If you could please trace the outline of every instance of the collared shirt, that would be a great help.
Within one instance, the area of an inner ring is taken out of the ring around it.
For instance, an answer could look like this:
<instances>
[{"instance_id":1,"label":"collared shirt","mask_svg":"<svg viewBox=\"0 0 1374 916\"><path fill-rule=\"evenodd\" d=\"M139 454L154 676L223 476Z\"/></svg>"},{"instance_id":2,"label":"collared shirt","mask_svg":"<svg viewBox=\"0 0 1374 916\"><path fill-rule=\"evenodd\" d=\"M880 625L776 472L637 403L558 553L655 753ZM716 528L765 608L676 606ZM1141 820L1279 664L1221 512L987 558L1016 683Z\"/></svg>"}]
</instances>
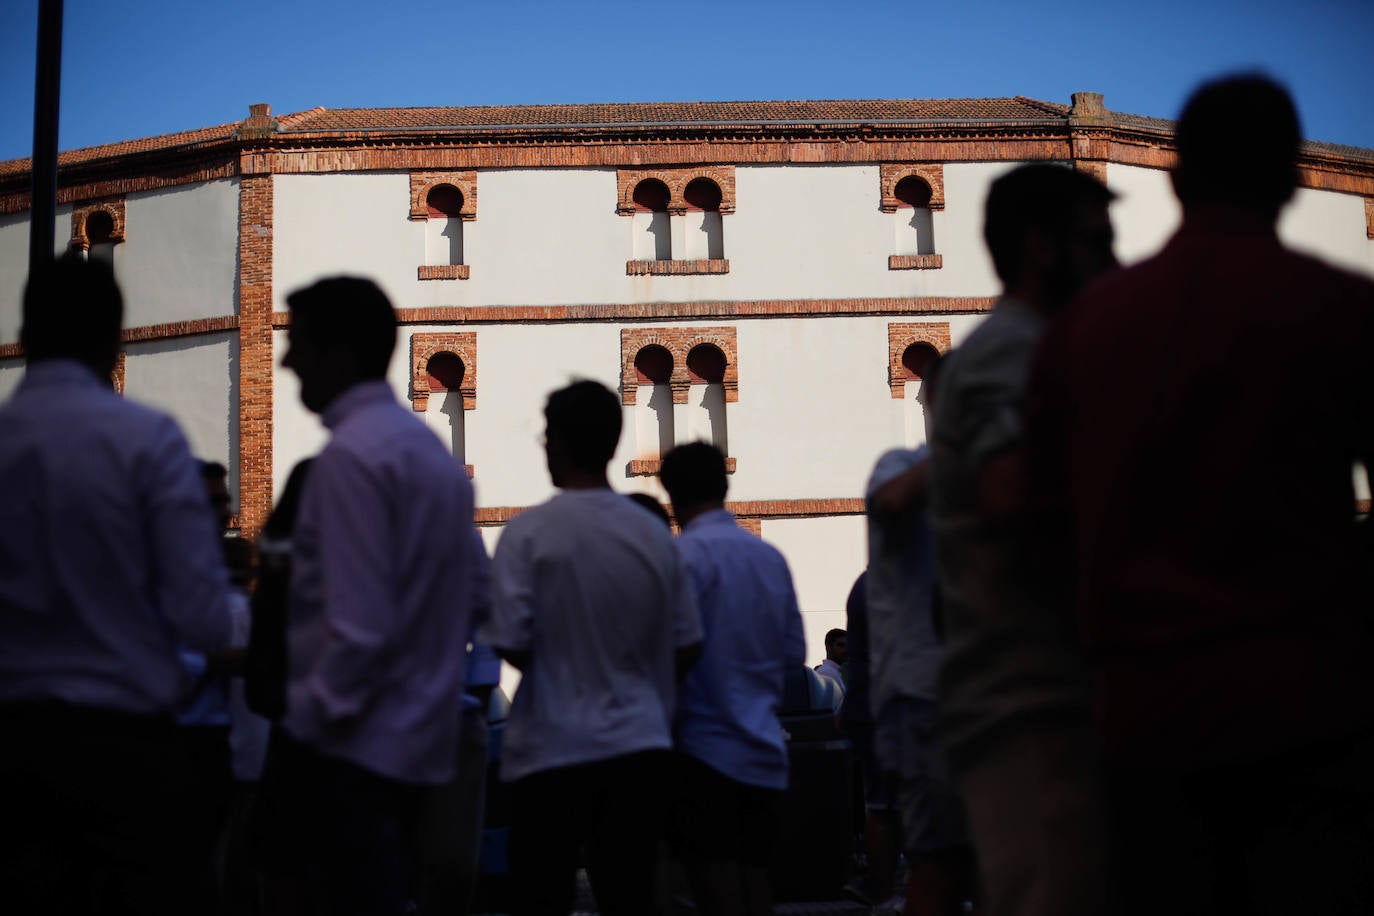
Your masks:
<instances>
[{"instance_id":1,"label":"collared shirt","mask_svg":"<svg viewBox=\"0 0 1374 916\"><path fill-rule=\"evenodd\" d=\"M502 776L507 782L550 769L670 747L675 690L675 650L701 641L700 623L680 554L668 529L654 516L610 489L568 490L510 520L501 537L492 564L494 615L482 635L500 653L530 653L508 716L503 744Z\"/></svg>"},{"instance_id":2,"label":"collared shirt","mask_svg":"<svg viewBox=\"0 0 1374 916\"><path fill-rule=\"evenodd\" d=\"M702 622L703 654L684 681L678 702L675 726L677 748L738 782L770 789L784 790L788 783L788 757L778 713L783 699L785 671L805 664L805 642L803 625L787 563L776 549L739 527L731 513L721 508L697 516L687 524L678 540Z\"/></svg>"},{"instance_id":3,"label":"collared shirt","mask_svg":"<svg viewBox=\"0 0 1374 916\"><path fill-rule=\"evenodd\" d=\"M169 417L118 396L88 368L68 359L32 362L12 399L0 408L0 674L0 701L60 701L137 713L170 713L188 685L178 654L178 645L213 652L246 641L247 617L229 609L229 578L199 469L176 423Z\"/></svg>"},{"instance_id":4,"label":"collared shirt","mask_svg":"<svg viewBox=\"0 0 1374 916\"><path fill-rule=\"evenodd\" d=\"M1072 570L1075 620L1093 666L1108 755L1139 765L1196 766L1252 759L1367 728L1374 716L1374 639L1369 622L1369 554L1353 523L1352 462L1374 460L1374 283L1283 247L1268 219L1222 209L1189 211L1180 230L1158 255L1091 285L1047 333L1029 392L1031 488L1067 523L1066 570Z\"/></svg>"},{"instance_id":5,"label":"collared shirt","mask_svg":"<svg viewBox=\"0 0 1374 916\"><path fill-rule=\"evenodd\" d=\"M281 725L294 737L318 750L398 781L434 784L449 780L454 765L473 585L473 490L462 468L428 427L398 403L385 381L368 381L348 389L328 406L322 418L333 436L314 462L304 491L294 538L288 629L287 710Z\"/></svg>"},{"instance_id":6,"label":"collared shirt","mask_svg":"<svg viewBox=\"0 0 1374 916\"><path fill-rule=\"evenodd\" d=\"M1025 727L1041 717L1086 714L1086 693L1063 625L1064 611L1029 586L1037 578L1021 535L991 525L979 510L979 474L990 459L1024 443L1025 391L1030 362L1045 328L1045 318L1023 302L1005 298L948 359L941 376L932 441L931 513L945 631L945 658L940 674L942 740L956 759L971 754L990 737L1010 727Z\"/></svg>"},{"instance_id":7,"label":"collared shirt","mask_svg":"<svg viewBox=\"0 0 1374 916\"><path fill-rule=\"evenodd\" d=\"M866 580L869 653L870 710L874 718L889 701L900 698L936 699L936 681L944 650L934 622L935 580L933 540L927 511L923 508L890 520L877 518L870 509L868 520L869 564ZM929 449L925 445L917 449L892 449L880 456L866 488L866 500L871 500L875 492L890 481L929 460Z\"/></svg>"}]
</instances>

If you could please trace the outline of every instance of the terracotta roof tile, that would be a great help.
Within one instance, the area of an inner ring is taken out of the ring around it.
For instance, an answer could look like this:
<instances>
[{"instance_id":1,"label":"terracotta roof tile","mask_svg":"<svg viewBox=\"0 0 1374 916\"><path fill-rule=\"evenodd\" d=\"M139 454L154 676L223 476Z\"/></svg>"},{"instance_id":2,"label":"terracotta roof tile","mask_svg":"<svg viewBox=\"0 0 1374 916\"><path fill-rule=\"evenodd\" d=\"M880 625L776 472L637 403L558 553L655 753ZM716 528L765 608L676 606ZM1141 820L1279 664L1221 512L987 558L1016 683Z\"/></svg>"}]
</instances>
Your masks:
<instances>
[{"instance_id":1,"label":"terracotta roof tile","mask_svg":"<svg viewBox=\"0 0 1374 916\"><path fill-rule=\"evenodd\" d=\"M69 166L107 158L229 139L239 122L232 123L162 135L65 151L59 155L59 166ZM27 173L30 168L30 157L0 162L0 177L14 174Z\"/></svg>"},{"instance_id":2,"label":"terracotta roof tile","mask_svg":"<svg viewBox=\"0 0 1374 916\"><path fill-rule=\"evenodd\" d=\"M801 123L824 121L965 121L1040 120L1065 117L1068 108L1022 98L985 99L765 101L647 103L352 109L317 110L306 114L285 128L291 132L373 131L433 128L490 128L543 126L718 124L732 124L766 122Z\"/></svg>"}]
</instances>

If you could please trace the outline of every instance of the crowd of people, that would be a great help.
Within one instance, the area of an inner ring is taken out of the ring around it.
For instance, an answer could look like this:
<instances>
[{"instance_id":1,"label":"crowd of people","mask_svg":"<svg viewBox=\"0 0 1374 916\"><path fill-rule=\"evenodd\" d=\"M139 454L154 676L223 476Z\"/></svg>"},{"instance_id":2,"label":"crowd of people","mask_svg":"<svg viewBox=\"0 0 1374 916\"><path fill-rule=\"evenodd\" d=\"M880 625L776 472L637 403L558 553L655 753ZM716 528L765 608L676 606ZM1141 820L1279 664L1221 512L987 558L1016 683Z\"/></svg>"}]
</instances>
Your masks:
<instances>
[{"instance_id":1,"label":"crowd of people","mask_svg":"<svg viewBox=\"0 0 1374 916\"><path fill-rule=\"evenodd\" d=\"M110 390L124 306L109 266L66 256L33 271L25 291L22 339L29 369L0 417L0 713L8 742L0 760L0 892L14 913L466 913L472 900L487 766L486 709L504 660L522 673L507 719L500 772L509 797L511 909L517 916L570 913L581 866L605 915L658 913L660 842L685 864L694 905L704 914L772 914L768 870L790 765L779 714L786 674L805 665L802 619L785 559L728 513L725 456L704 442L677 446L660 464L673 515L613 492L606 473L621 433L620 399L599 383L580 380L548 395L543 446L557 496L512 518L489 559L465 470L384 381L397 339L396 312L373 282L339 276L291 293L287 367L331 434L322 451L294 469L256 544L227 536L225 468L195 460L175 422ZM1176 133L1182 228L1158 255L1125 270L1114 263L1108 189L1093 177L1051 164L1020 166L992 183L984 233L1004 293L991 315L952 353L922 371L929 444L883 454L867 485L868 565L850 593L848 630L831 630L818 676L848 682L840 714L863 773L868 871L863 896L908 915L1374 912L1374 828L1369 538L1355 516L1351 466L1374 464L1374 284L1283 247L1275 220L1297 186L1298 117L1284 89L1249 75L1204 85L1187 104Z\"/></svg>"}]
</instances>

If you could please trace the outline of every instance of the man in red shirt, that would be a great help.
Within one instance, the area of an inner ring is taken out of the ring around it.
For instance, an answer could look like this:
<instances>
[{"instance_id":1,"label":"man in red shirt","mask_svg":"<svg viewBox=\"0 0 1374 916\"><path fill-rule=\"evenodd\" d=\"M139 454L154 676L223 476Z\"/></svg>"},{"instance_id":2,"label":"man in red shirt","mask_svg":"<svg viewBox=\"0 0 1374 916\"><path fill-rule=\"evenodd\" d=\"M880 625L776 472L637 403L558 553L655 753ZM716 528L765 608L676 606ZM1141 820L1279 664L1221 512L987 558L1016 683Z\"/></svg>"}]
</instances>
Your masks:
<instances>
[{"instance_id":1,"label":"man in red shirt","mask_svg":"<svg viewBox=\"0 0 1374 916\"><path fill-rule=\"evenodd\" d=\"M1184 212L1182 228L1157 256L1090 285L1045 336L1027 392L1030 492L1048 509L1046 530L1064 535L1054 555L1072 589L1073 616L1096 677L1095 708L1104 742L1114 824L1116 913L1374 912L1368 865L1374 850L1368 773L1374 762L1374 635L1353 508L1352 465L1374 463L1374 283L1285 248L1275 234L1277 215L1296 189L1299 124L1287 92L1266 78L1246 76L1206 84L1190 100L1177 127L1178 165L1171 178Z\"/></svg>"}]
</instances>

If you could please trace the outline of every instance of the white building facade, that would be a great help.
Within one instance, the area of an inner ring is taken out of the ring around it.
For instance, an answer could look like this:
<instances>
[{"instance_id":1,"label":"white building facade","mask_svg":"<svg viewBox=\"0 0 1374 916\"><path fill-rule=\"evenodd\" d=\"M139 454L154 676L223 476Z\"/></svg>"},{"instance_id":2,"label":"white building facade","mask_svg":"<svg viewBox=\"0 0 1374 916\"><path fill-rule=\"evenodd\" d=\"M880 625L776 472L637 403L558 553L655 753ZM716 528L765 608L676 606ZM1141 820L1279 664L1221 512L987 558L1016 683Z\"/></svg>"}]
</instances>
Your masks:
<instances>
[{"instance_id":1,"label":"white building facade","mask_svg":"<svg viewBox=\"0 0 1374 916\"><path fill-rule=\"evenodd\" d=\"M259 104L244 122L62 154L57 245L112 260L126 298L125 347L116 386L178 418L198 455L230 466L243 535L253 537L294 464L319 449L326 432L298 401L294 376L282 369L288 292L341 272L375 278L396 305L402 325L389 381L474 475L479 522L493 545L506 519L552 494L538 439L547 392L578 378L596 379L622 395L625 431L611 471L616 488L659 495L656 460L675 442L708 438L731 457L731 509L787 556L797 585L814 663L827 628L844 625L844 599L866 560L861 492L875 458L886 448L923 441L926 421L915 399L927 355L956 345L990 308L999 287L980 236L984 196L995 177L1025 161L1057 161L1103 178L1120 197L1112 212L1123 262L1157 251L1180 221L1166 175L1173 158L1171 123L1109 112L1096 94L1079 93L1070 106L1021 99L729 103L311 111L278 117ZM1374 151L1309 143L1303 153L1300 191L1279 225L1285 240L1343 267L1374 275ZM23 376L18 323L28 247L28 162L0 163L0 398Z\"/></svg>"}]
</instances>

